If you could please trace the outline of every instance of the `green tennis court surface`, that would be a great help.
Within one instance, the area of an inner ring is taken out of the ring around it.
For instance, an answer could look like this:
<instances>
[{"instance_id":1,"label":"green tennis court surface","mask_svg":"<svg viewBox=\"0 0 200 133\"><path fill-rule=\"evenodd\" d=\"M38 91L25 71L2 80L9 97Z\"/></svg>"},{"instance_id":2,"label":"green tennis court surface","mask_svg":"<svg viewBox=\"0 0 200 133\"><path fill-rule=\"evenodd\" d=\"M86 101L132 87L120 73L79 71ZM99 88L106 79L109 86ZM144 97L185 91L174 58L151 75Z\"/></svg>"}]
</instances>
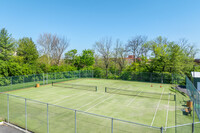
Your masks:
<instances>
[{"instance_id":1,"label":"green tennis court surface","mask_svg":"<svg viewBox=\"0 0 200 133\"><path fill-rule=\"evenodd\" d=\"M38 88L33 87L7 92L10 94L32 99L69 108L102 115L133 122L145 124L150 126L163 127L169 127L175 125L175 107L174 94L170 91L171 85L167 84L148 83L144 82L125 81L117 80L95 79L78 79L60 83L56 83L52 86L53 85L48 85L42 86ZM180 113L179 120L183 125L183 119L185 123L191 123L192 117L185 116ZM122 89L128 91L112 91L108 88ZM85 120L89 119L93 119L95 121L96 118L91 118L91 116L85 116ZM37 115L41 112L36 112L35 116L31 117L43 117ZM91 128L87 125L83 125L80 127ZM69 116L69 114L65 115L63 111L62 117ZM73 120L74 115L68 118ZM108 87L107 92L105 92L105 87ZM190 99L184 96L184 100ZM183 99L180 95L179 99ZM128 128L128 124L126 127L123 128ZM98 130L101 132L101 129ZM114 124L116 125L120 123ZM107 129L110 130L110 128Z\"/></svg>"}]
</instances>

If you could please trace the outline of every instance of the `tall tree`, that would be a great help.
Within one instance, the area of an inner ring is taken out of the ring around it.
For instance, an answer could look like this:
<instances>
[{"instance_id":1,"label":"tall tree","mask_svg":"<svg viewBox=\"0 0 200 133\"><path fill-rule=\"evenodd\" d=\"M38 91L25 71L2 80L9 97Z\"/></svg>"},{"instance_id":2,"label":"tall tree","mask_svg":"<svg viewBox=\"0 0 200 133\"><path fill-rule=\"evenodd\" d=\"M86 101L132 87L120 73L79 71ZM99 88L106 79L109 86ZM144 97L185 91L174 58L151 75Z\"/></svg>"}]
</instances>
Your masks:
<instances>
[{"instance_id":1,"label":"tall tree","mask_svg":"<svg viewBox=\"0 0 200 133\"><path fill-rule=\"evenodd\" d=\"M152 52L151 54L153 58L152 57L151 67L152 65L152 70L155 71L164 72L166 70L169 59L168 61L168 54L167 50L169 42L168 43L167 39L160 36L158 37L149 44L151 44L151 48Z\"/></svg>"},{"instance_id":2,"label":"tall tree","mask_svg":"<svg viewBox=\"0 0 200 133\"><path fill-rule=\"evenodd\" d=\"M18 56L22 57L23 63L27 63L31 64L35 63L39 56L38 52L36 48L36 46L32 40L31 38L25 37L21 39L20 38L18 42L17 53Z\"/></svg>"},{"instance_id":3,"label":"tall tree","mask_svg":"<svg viewBox=\"0 0 200 133\"><path fill-rule=\"evenodd\" d=\"M48 59L48 63L54 65L59 65L61 58L64 52L67 48L69 45L69 40L64 37L60 37L54 34L54 35L50 33L45 33L41 35L40 36L38 40L38 43L41 49L42 49L42 53L46 55L47 55Z\"/></svg>"},{"instance_id":4,"label":"tall tree","mask_svg":"<svg viewBox=\"0 0 200 133\"><path fill-rule=\"evenodd\" d=\"M74 66L76 62L78 57L77 52L77 50L75 49L73 49L71 50L66 53L65 54L65 61L66 63Z\"/></svg>"},{"instance_id":5,"label":"tall tree","mask_svg":"<svg viewBox=\"0 0 200 133\"><path fill-rule=\"evenodd\" d=\"M125 67L125 63L127 61L125 59L127 56L128 55L126 49L125 50L125 45L123 45L121 41L118 39L117 39L115 44L114 53L114 59L115 65L116 63L119 67L121 72Z\"/></svg>"},{"instance_id":6,"label":"tall tree","mask_svg":"<svg viewBox=\"0 0 200 133\"><path fill-rule=\"evenodd\" d=\"M80 58L80 62L82 67L88 67L93 65L94 63L94 51L89 49L85 49L87 50L83 50L81 55Z\"/></svg>"},{"instance_id":7,"label":"tall tree","mask_svg":"<svg viewBox=\"0 0 200 133\"><path fill-rule=\"evenodd\" d=\"M95 43L95 48L98 54L100 54L101 57L104 63L105 68L106 72L106 76L108 79L108 70L110 63L111 53L112 39L110 38L104 38L100 40Z\"/></svg>"},{"instance_id":8,"label":"tall tree","mask_svg":"<svg viewBox=\"0 0 200 133\"><path fill-rule=\"evenodd\" d=\"M147 39L147 38L148 37L144 36L138 35L140 36L136 36L129 40L128 41L127 48L128 52L129 52L134 55L133 61L136 62L136 58L140 56L141 52L141 48L144 43L146 43Z\"/></svg>"},{"instance_id":9,"label":"tall tree","mask_svg":"<svg viewBox=\"0 0 200 133\"><path fill-rule=\"evenodd\" d=\"M7 31L4 27L2 30L1 28L0 35L0 60L7 61L14 55L14 44L15 44L13 40L13 38L12 40L10 33L9 35Z\"/></svg>"}]
</instances>

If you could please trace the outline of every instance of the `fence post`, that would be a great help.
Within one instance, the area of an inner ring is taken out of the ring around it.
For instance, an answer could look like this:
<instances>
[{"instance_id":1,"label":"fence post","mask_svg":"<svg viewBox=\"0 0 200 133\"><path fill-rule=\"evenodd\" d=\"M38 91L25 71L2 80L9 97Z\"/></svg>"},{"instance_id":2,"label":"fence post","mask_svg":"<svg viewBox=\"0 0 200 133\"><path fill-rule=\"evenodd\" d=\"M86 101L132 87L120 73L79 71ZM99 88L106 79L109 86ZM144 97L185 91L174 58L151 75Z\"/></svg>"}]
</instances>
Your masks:
<instances>
[{"instance_id":1,"label":"fence post","mask_svg":"<svg viewBox=\"0 0 200 133\"><path fill-rule=\"evenodd\" d=\"M25 128L27 131L27 99L25 97Z\"/></svg>"},{"instance_id":2,"label":"fence post","mask_svg":"<svg viewBox=\"0 0 200 133\"><path fill-rule=\"evenodd\" d=\"M163 133L163 127L159 128L161 129L161 133Z\"/></svg>"},{"instance_id":3,"label":"fence post","mask_svg":"<svg viewBox=\"0 0 200 133\"><path fill-rule=\"evenodd\" d=\"M177 122L177 102L176 97L177 99L176 91L175 93L175 133L177 133L177 126L176 128Z\"/></svg>"},{"instance_id":4,"label":"fence post","mask_svg":"<svg viewBox=\"0 0 200 133\"><path fill-rule=\"evenodd\" d=\"M48 72L46 75L46 84L48 84Z\"/></svg>"},{"instance_id":5,"label":"fence post","mask_svg":"<svg viewBox=\"0 0 200 133\"><path fill-rule=\"evenodd\" d=\"M8 124L9 122L9 94L7 94L7 114Z\"/></svg>"},{"instance_id":6,"label":"fence post","mask_svg":"<svg viewBox=\"0 0 200 133\"><path fill-rule=\"evenodd\" d=\"M49 120L48 107L48 102L47 104L47 133L49 133Z\"/></svg>"},{"instance_id":7,"label":"fence post","mask_svg":"<svg viewBox=\"0 0 200 133\"><path fill-rule=\"evenodd\" d=\"M80 73L80 69L79 72L79 78L81 78Z\"/></svg>"},{"instance_id":8,"label":"fence post","mask_svg":"<svg viewBox=\"0 0 200 133\"><path fill-rule=\"evenodd\" d=\"M94 77L94 73L92 69L92 79Z\"/></svg>"},{"instance_id":9,"label":"fence post","mask_svg":"<svg viewBox=\"0 0 200 133\"><path fill-rule=\"evenodd\" d=\"M12 75L11 77L11 86L12 84Z\"/></svg>"},{"instance_id":10,"label":"fence post","mask_svg":"<svg viewBox=\"0 0 200 133\"><path fill-rule=\"evenodd\" d=\"M194 133L194 123L195 115L194 117L195 113L195 102L194 104L195 100L193 97L193 118L192 129L192 133Z\"/></svg>"},{"instance_id":11,"label":"fence post","mask_svg":"<svg viewBox=\"0 0 200 133\"><path fill-rule=\"evenodd\" d=\"M76 113L77 111L75 109L75 133L77 133L77 126Z\"/></svg>"},{"instance_id":12,"label":"fence post","mask_svg":"<svg viewBox=\"0 0 200 133\"><path fill-rule=\"evenodd\" d=\"M161 75L161 83L163 83L163 72Z\"/></svg>"},{"instance_id":13,"label":"fence post","mask_svg":"<svg viewBox=\"0 0 200 133\"><path fill-rule=\"evenodd\" d=\"M24 75L23 78L23 88L24 86L24 81L25 83L24 79Z\"/></svg>"},{"instance_id":14,"label":"fence post","mask_svg":"<svg viewBox=\"0 0 200 133\"><path fill-rule=\"evenodd\" d=\"M44 72L43 75L43 86L44 84L44 80L45 82L44 76Z\"/></svg>"},{"instance_id":15,"label":"fence post","mask_svg":"<svg viewBox=\"0 0 200 133\"><path fill-rule=\"evenodd\" d=\"M192 133L194 133L194 123L192 123Z\"/></svg>"},{"instance_id":16,"label":"fence post","mask_svg":"<svg viewBox=\"0 0 200 133\"><path fill-rule=\"evenodd\" d=\"M35 81L35 73L34 75L34 83Z\"/></svg>"},{"instance_id":17,"label":"fence post","mask_svg":"<svg viewBox=\"0 0 200 133\"><path fill-rule=\"evenodd\" d=\"M111 133L113 133L113 118L111 118Z\"/></svg>"}]
</instances>

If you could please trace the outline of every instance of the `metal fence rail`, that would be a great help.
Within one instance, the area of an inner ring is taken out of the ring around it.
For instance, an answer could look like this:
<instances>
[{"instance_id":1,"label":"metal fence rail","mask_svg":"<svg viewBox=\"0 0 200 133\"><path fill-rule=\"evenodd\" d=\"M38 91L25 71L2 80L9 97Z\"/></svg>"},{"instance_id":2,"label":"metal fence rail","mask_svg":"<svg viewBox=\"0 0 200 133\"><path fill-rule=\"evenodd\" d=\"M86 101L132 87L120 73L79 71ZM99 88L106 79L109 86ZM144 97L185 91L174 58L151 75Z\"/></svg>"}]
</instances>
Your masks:
<instances>
[{"instance_id":1,"label":"metal fence rail","mask_svg":"<svg viewBox=\"0 0 200 133\"><path fill-rule=\"evenodd\" d=\"M0 119L1 119L19 126L31 131L39 133L53 133L57 132L78 133L83 132L92 133L96 132L109 133L119 133L130 132L139 133L143 132L154 133L176 133L178 127L184 130L181 131L188 131L192 132L193 128L195 132L200 130L200 123L195 123L184 125L176 125L173 127L156 127L138 123L122 120L114 118L91 113L81 111L47 103L41 102L36 100L24 98L22 97L4 93L0 93ZM187 88L191 88L193 89L188 89L190 96L195 102L195 110L199 116L200 111L198 107L200 102L199 101L199 94L197 94L192 85L187 78L185 83L185 76L176 74L156 73L138 73L126 71L123 72L111 73L106 78L105 71L90 70L92 71L79 71L63 72L53 73L37 74L20 76L4 77L0 77L0 92L2 92L35 86L36 82L41 85L50 84L53 82L62 82L67 80L71 80L81 78L101 78L118 79L136 81L140 81L158 83L186 84Z\"/></svg>"},{"instance_id":2,"label":"metal fence rail","mask_svg":"<svg viewBox=\"0 0 200 133\"><path fill-rule=\"evenodd\" d=\"M192 83L188 77L186 77L186 85L187 91L191 100L193 101L194 109L196 112L199 119L200 121L200 95L198 91L195 87L193 83Z\"/></svg>"},{"instance_id":3,"label":"metal fence rail","mask_svg":"<svg viewBox=\"0 0 200 133\"><path fill-rule=\"evenodd\" d=\"M156 132L160 133L162 131L160 127L151 126L143 124L123 120L105 116L87 112L82 111L68 108L39 101L18 96L4 93L0 93L0 110L1 108L0 114L1 118L5 119L9 123L11 123L21 127L23 127L27 130L34 132L41 133L54 133L58 132L73 133L83 132L92 133L96 132L109 133L113 133L132 132L133 130L137 133L141 132L150 132L154 133Z\"/></svg>"},{"instance_id":4,"label":"metal fence rail","mask_svg":"<svg viewBox=\"0 0 200 133\"><path fill-rule=\"evenodd\" d=\"M106 72L102 70L88 70L80 71L82 70L78 71L71 71L65 72L47 73L40 74L24 75L18 76L4 77L0 77L0 92L2 92L14 90L23 88L32 87L36 85L36 83L41 85L50 84L53 82L59 82L81 78L89 78L116 79L124 80L137 81L147 82L158 83L177 84L180 84L185 85L185 75L175 74L163 73L159 73L139 72L125 71L121 72L117 72L113 73L109 72L108 78L105 74Z\"/></svg>"}]
</instances>

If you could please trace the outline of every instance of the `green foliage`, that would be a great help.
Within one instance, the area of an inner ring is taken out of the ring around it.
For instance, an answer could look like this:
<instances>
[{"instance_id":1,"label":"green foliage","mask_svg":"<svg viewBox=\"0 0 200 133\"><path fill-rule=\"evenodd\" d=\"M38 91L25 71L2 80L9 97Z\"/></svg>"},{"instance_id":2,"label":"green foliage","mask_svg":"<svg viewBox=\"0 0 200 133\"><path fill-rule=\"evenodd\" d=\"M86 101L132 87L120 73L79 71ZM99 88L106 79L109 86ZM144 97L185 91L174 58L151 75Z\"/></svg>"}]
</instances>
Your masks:
<instances>
[{"instance_id":1,"label":"green foliage","mask_svg":"<svg viewBox=\"0 0 200 133\"><path fill-rule=\"evenodd\" d=\"M76 61L77 63L78 54L77 56L77 51L78 50L75 49L71 50L66 53L65 54L65 61L66 63L71 65L75 65Z\"/></svg>"},{"instance_id":2,"label":"green foliage","mask_svg":"<svg viewBox=\"0 0 200 133\"><path fill-rule=\"evenodd\" d=\"M118 79L121 75L125 79L131 79L129 72L133 73L146 72L162 73L166 73L170 75L171 73L184 74L190 77L190 72L193 71L194 61L194 55L198 52L193 45L188 44L187 41L183 41L182 40L183 44L169 41L167 39L160 36L153 40L146 42L142 44L141 48L136 51L138 55L139 59L135 61L130 65L126 65L127 60L125 60L127 54L125 50L127 48L123 47L119 41L120 45L115 48L113 53L111 55L111 47L109 46L109 53L108 60L109 64L107 68L106 66L107 74L103 72L105 68L105 60L104 62L103 57L96 54L94 56L94 51L90 49L86 49L82 51L82 53L78 54L77 50L73 49L65 53L65 58L60 61L59 65L51 65L49 62L49 58L46 53L40 56L40 58L35 44L31 38L24 37L18 41L16 46L11 36L4 27L0 32L0 77L12 76L17 75L24 75L42 73L60 72L64 71L87 70L95 70L96 75L103 77L106 75L110 78ZM200 71L200 67L199 66L195 67L195 71ZM147 58L149 53L151 54L150 58Z\"/></svg>"},{"instance_id":3,"label":"green foliage","mask_svg":"<svg viewBox=\"0 0 200 133\"><path fill-rule=\"evenodd\" d=\"M27 64L26 63L32 64L35 63L39 56L38 52L36 48L36 46L32 40L33 39L25 37L21 39L18 42L17 52L17 56L21 57L23 62L23 63Z\"/></svg>"},{"instance_id":4,"label":"green foliage","mask_svg":"<svg viewBox=\"0 0 200 133\"><path fill-rule=\"evenodd\" d=\"M81 67L83 67L88 66L86 67L91 66L95 63L94 53L95 52L89 49L88 50L84 50L82 51L82 55L80 57L80 61Z\"/></svg>"},{"instance_id":5,"label":"green foliage","mask_svg":"<svg viewBox=\"0 0 200 133\"><path fill-rule=\"evenodd\" d=\"M7 31L4 27L2 30L1 28L0 35L0 60L6 61L10 60L14 53L14 43L13 38L12 40L10 33L9 35Z\"/></svg>"},{"instance_id":6,"label":"green foliage","mask_svg":"<svg viewBox=\"0 0 200 133\"><path fill-rule=\"evenodd\" d=\"M94 59L95 61L94 55L94 51L90 50L91 49L85 50L83 50L81 55L79 55L78 56L77 51L78 50L74 49L72 50L71 50L66 53L65 54L65 63L71 65L71 66L75 66L78 70L83 69L85 67L87 68L93 65L95 63Z\"/></svg>"}]
</instances>

